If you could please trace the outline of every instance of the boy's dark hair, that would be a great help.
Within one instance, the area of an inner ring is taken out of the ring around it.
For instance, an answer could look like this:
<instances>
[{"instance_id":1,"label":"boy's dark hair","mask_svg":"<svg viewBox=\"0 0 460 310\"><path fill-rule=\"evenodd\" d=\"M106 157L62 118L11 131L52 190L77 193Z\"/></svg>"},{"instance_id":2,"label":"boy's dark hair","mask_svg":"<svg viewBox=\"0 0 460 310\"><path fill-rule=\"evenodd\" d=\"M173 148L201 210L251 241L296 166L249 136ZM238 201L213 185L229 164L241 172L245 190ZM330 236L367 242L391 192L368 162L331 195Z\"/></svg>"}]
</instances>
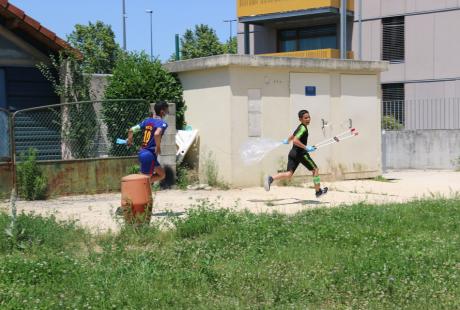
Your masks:
<instances>
[{"instance_id":1,"label":"boy's dark hair","mask_svg":"<svg viewBox=\"0 0 460 310\"><path fill-rule=\"evenodd\" d=\"M298 116L300 120L304 115L308 113L308 114L310 113L306 110L301 110L298 112Z\"/></svg>"},{"instance_id":2,"label":"boy's dark hair","mask_svg":"<svg viewBox=\"0 0 460 310\"><path fill-rule=\"evenodd\" d=\"M166 110L168 109L168 105L166 101L157 101L154 106L154 110L156 115L160 115L160 114L162 110Z\"/></svg>"}]
</instances>

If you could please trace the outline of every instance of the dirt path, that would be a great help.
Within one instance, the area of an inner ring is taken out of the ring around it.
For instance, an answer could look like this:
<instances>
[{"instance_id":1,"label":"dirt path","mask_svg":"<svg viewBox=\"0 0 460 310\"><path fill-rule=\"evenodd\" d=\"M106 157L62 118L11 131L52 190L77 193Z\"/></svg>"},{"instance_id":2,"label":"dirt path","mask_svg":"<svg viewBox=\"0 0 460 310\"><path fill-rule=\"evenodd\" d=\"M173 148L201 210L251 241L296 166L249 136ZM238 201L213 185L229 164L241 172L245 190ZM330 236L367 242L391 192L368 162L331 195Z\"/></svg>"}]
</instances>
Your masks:
<instances>
[{"instance_id":1,"label":"dirt path","mask_svg":"<svg viewBox=\"0 0 460 310\"><path fill-rule=\"evenodd\" d=\"M370 180L354 181L343 181L324 184L330 188L329 194L319 200L315 198L313 189L305 187L284 187L274 186L271 191L267 193L261 188L235 189L224 191L215 190L207 191L183 191L177 190L161 191L155 196L154 211L154 220L159 221L163 220L168 216L167 211L180 215L202 199L207 199L217 207L232 207L238 210L248 209L253 212L271 212L275 211L290 214L303 210L320 207L331 207L365 201L371 203L403 202L416 198L431 197L436 194L448 197L460 194L460 172L444 171L396 171L383 175L392 182L382 182ZM30 202L24 201L18 201L17 206L19 211L30 212L43 215L54 214L59 219L72 219L77 220L84 226L95 232L118 231L120 219L114 215L116 209L120 204L121 197L120 193L110 194L65 197L43 201ZM0 209L7 210L8 202L0 202Z\"/></svg>"}]
</instances>

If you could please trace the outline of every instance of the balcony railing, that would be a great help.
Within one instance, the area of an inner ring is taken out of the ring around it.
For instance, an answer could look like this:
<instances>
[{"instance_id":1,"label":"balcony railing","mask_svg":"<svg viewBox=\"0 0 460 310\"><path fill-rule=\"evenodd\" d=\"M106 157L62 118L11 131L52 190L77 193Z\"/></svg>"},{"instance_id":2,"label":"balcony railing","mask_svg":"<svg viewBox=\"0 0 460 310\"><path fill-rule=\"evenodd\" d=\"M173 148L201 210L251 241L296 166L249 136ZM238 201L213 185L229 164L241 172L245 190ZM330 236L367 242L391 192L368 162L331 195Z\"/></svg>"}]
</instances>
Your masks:
<instances>
[{"instance_id":1,"label":"balcony railing","mask_svg":"<svg viewBox=\"0 0 460 310\"><path fill-rule=\"evenodd\" d=\"M275 53L263 54L259 54L259 56L270 56L285 57L308 58L316 58L329 59L333 58L337 59L340 58L340 51L336 49L321 49L317 50L309 50L301 51L287 52ZM354 53L351 51L347 51L347 59L354 59Z\"/></svg>"},{"instance_id":2,"label":"balcony railing","mask_svg":"<svg viewBox=\"0 0 460 310\"><path fill-rule=\"evenodd\" d=\"M276 13L281 13L295 11L315 9L331 7L340 8L340 0L237 0L238 17L252 16ZM348 0L347 9L350 11L354 11L354 0Z\"/></svg>"}]
</instances>

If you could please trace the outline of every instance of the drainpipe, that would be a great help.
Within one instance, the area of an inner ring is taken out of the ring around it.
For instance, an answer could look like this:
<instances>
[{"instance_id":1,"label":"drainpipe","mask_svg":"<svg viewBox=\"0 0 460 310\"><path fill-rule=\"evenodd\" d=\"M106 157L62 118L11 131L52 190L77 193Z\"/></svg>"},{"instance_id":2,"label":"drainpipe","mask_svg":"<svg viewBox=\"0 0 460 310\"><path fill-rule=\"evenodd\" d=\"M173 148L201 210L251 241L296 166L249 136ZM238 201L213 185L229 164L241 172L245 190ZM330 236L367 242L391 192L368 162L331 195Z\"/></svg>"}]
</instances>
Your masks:
<instances>
[{"instance_id":1,"label":"drainpipe","mask_svg":"<svg viewBox=\"0 0 460 310\"><path fill-rule=\"evenodd\" d=\"M347 0L341 0L340 15L340 21L341 25L340 30L341 35L340 36L340 58L342 59L346 59L347 53L347 29L346 31L347 18L346 13L347 15Z\"/></svg>"},{"instance_id":2,"label":"drainpipe","mask_svg":"<svg viewBox=\"0 0 460 310\"><path fill-rule=\"evenodd\" d=\"M358 17L359 21L359 46L358 48L359 60L362 60L362 0L359 0L359 13Z\"/></svg>"}]
</instances>

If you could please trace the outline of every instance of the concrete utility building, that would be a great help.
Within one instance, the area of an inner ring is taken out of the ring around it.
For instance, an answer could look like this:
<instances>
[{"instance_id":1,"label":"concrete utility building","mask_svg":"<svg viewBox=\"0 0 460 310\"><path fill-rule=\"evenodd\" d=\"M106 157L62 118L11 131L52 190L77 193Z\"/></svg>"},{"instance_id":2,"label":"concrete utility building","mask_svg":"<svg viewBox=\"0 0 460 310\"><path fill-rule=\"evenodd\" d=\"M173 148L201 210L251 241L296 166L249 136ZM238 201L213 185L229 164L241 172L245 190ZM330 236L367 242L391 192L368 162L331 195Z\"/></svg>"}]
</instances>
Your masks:
<instances>
[{"instance_id":1,"label":"concrete utility building","mask_svg":"<svg viewBox=\"0 0 460 310\"><path fill-rule=\"evenodd\" d=\"M312 59L281 57L238 55L223 55L168 63L167 69L178 74L184 89L184 98L187 105L186 120L194 128L199 130L199 139L200 167L205 166L207 160L213 160L217 164L222 180L234 186L260 186L264 174L286 169L288 146L284 146L271 153L258 164L244 167L239 153L241 145L249 139L261 137L280 141L288 136L299 123L297 113L301 109L309 109L312 119L309 129L311 144L331 137L338 133L353 127L358 128L361 133L358 137L312 153L312 157L320 167L320 173L329 178L365 178L374 177L381 174L380 95L380 72L386 70L387 62L367 62L331 59ZM302 168L297 170L296 176L307 176L306 171Z\"/></svg>"}]
</instances>

